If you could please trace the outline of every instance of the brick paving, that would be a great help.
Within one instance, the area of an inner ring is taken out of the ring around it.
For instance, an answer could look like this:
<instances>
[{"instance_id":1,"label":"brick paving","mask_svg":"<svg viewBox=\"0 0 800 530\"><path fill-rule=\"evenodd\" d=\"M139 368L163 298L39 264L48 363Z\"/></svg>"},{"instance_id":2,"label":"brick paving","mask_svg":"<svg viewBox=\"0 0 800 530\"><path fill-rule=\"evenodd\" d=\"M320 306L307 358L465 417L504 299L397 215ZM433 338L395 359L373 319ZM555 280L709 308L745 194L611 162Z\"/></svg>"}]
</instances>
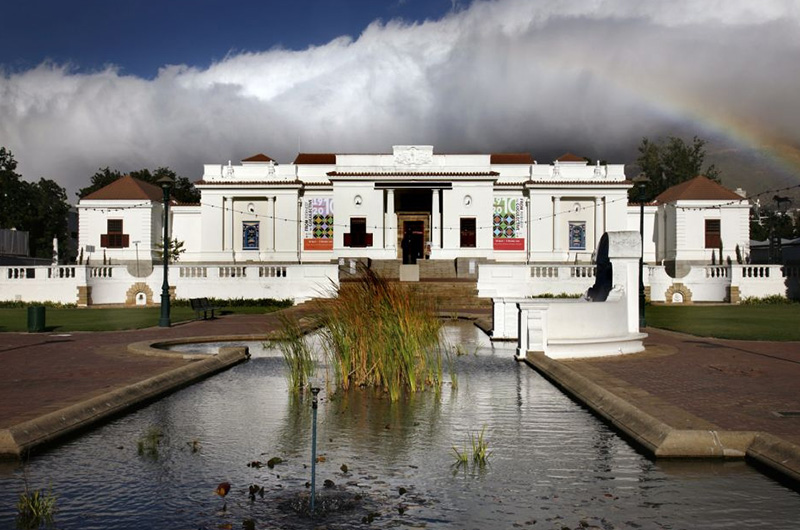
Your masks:
<instances>
[{"instance_id":1,"label":"brick paving","mask_svg":"<svg viewBox=\"0 0 800 530\"><path fill-rule=\"evenodd\" d=\"M765 431L800 445L800 342L736 341L705 338L648 328L645 353L613 358L602 358L569 362L570 367L587 376L611 376L601 385L630 401L646 403L647 397L641 391L682 409L725 430ZM795 417L780 417L777 412L797 412Z\"/></svg>"},{"instance_id":2,"label":"brick paving","mask_svg":"<svg viewBox=\"0 0 800 530\"><path fill-rule=\"evenodd\" d=\"M191 362L185 360L143 356L129 353L126 345L140 341L199 336L265 334L279 328L277 312L264 315L228 315L212 320L198 320L179 324L169 328L156 327L139 330L109 332L21 333L0 333L0 430L96 396L160 374ZM301 318L314 311L310 303L283 311Z\"/></svg>"}]
</instances>

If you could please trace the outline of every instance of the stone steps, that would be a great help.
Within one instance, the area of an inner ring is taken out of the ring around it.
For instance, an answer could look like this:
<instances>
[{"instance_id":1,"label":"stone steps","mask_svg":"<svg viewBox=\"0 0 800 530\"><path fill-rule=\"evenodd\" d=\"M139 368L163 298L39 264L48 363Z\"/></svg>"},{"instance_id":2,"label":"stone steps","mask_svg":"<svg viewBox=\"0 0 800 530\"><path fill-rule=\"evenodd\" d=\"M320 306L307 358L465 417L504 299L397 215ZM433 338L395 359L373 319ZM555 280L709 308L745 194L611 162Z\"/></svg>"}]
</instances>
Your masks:
<instances>
[{"instance_id":1,"label":"stone steps","mask_svg":"<svg viewBox=\"0 0 800 530\"><path fill-rule=\"evenodd\" d=\"M443 311L462 309L491 309L492 305L491 300L478 298L477 281L477 267L473 265L471 274L468 260L419 260L417 264L419 268L419 282L400 282L404 288L421 293L434 299L438 308ZM340 266L339 276L342 289L346 289L349 283L358 280L360 267L368 267L373 271L392 282L399 282L400 260L358 260L358 265L351 266L350 260Z\"/></svg>"}]
</instances>

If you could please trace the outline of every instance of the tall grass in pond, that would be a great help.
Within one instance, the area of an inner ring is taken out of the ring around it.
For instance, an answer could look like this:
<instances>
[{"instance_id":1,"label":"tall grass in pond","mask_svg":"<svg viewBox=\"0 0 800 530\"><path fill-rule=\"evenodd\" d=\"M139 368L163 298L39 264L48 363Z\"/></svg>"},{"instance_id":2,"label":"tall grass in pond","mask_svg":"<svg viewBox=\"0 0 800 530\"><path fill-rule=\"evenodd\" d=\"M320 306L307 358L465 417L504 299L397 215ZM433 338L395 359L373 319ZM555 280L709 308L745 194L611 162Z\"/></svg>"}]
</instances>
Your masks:
<instances>
[{"instance_id":1,"label":"tall grass in pond","mask_svg":"<svg viewBox=\"0 0 800 530\"><path fill-rule=\"evenodd\" d=\"M283 335L277 342L278 347L282 353L287 365L288 371L287 376L290 389L296 391L301 391L315 374L316 368L316 361L309 345L305 339L305 335L298 322L282 315L280 318Z\"/></svg>"},{"instance_id":2,"label":"tall grass in pond","mask_svg":"<svg viewBox=\"0 0 800 530\"><path fill-rule=\"evenodd\" d=\"M388 393L392 401L396 401L405 388L413 392L432 386L438 389L442 384L443 363L447 358L447 350L440 345L441 322L436 315L433 302L397 282L390 282L369 269L361 267L359 280L341 283L336 298L326 305L322 315L323 343L338 386L346 390L352 386L381 388Z\"/></svg>"}]
</instances>

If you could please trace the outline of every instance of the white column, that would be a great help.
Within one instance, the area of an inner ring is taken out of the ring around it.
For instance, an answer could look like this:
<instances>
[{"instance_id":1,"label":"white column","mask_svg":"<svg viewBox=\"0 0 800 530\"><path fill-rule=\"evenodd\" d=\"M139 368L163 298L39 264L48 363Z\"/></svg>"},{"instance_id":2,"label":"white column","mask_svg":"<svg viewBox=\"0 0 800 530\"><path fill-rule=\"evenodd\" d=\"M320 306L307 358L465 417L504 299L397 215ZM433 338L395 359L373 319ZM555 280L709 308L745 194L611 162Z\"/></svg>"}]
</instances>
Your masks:
<instances>
[{"instance_id":1,"label":"white column","mask_svg":"<svg viewBox=\"0 0 800 530\"><path fill-rule=\"evenodd\" d=\"M438 249L441 247L440 240L441 242L440 235L441 217L439 207L439 190L435 188L432 192L432 212L431 243L432 249Z\"/></svg>"},{"instance_id":2,"label":"white column","mask_svg":"<svg viewBox=\"0 0 800 530\"><path fill-rule=\"evenodd\" d=\"M272 200L272 207L271 211L272 219L272 245L271 249L276 252L277 248L276 236L277 214L277 197L273 195Z\"/></svg>"},{"instance_id":3,"label":"white column","mask_svg":"<svg viewBox=\"0 0 800 530\"><path fill-rule=\"evenodd\" d=\"M396 222L394 190L392 189L386 189L386 213L384 241L384 248L389 249L396 249L397 231Z\"/></svg>"},{"instance_id":4,"label":"white column","mask_svg":"<svg viewBox=\"0 0 800 530\"><path fill-rule=\"evenodd\" d=\"M553 200L553 216L552 220L553 224L553 251L559 251L562 249L561 232L560 228L561 224L560 205L560 197L554 195Z\"/></svg>"},{"instance_id":5,"label":"white column","mask_svg":"<svg viewBox=\"0 0 800 530\"><path fill-rule=\"evenodd\" d=\"M594 201L595 207L595 219L594 242L594 247L596 251L601 237L604 232L603 213L603 202L601 197L595 197Z\"/></svg>"},{"instance_id":6,"label":"white column","mask_svg":"<svg viewBox=\"0 0 800 530\"><path fill-rule=\"evenodd\" d=\"M228 201L229 215L229 226L230 232L229 241L230 245L229 249L233 252L235 252L235 233L236 235L234 224L234 202L233 197L229 197Z\"/></svg>"},{"instance_id":7,"label":"white column","mask_svg":"<svg viewBox=\"0 0 800 530\"><path fill-rule=\"evenodd\" d=\"M270 197L265 197L266 203L266 212L267 216L264 228L264 250L269 251L273 250L274 246L273 229L274 219L274 215L271 208Z\"/></svg>"}]
</instances>

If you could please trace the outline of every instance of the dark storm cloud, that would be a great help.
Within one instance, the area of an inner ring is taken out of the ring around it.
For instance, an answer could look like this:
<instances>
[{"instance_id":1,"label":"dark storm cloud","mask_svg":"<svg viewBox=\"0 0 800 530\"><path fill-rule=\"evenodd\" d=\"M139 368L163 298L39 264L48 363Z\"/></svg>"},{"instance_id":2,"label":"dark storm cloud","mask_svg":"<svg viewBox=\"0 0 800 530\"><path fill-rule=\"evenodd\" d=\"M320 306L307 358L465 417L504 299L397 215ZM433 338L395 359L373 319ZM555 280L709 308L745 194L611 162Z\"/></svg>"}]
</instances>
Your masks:
<instances>
[{"instance_id":1,"label":"dark storm cloud","mask_svg":"<svg viewBox=\"0 0 800 530\"><path fill-rule=\"evenodd\" d=\"M26 178L54 177L72 193L100 166L129 170L167 165L192 179L199 178L203 163L220 163L262 152L288 163L298 151L387 152L393 144L432 143L439 152L531 151L541 162L565 151L618 162L631 157L641 137L681 128L713 134L725 132L800 147L800 107L797 95L800 77L800 3L789 1L709 1L701 2L595 1L591 2L504 0L475 3L440 20L411 25L398 21L372 23L357 39L343 37L303 51L276 50L232 55L206 69L167 65L153 81L122 75L113 67L93 74L75 73L69 66L49 64L0 77L0 144L12 149Z\"/></svg>"}]
</instances>

